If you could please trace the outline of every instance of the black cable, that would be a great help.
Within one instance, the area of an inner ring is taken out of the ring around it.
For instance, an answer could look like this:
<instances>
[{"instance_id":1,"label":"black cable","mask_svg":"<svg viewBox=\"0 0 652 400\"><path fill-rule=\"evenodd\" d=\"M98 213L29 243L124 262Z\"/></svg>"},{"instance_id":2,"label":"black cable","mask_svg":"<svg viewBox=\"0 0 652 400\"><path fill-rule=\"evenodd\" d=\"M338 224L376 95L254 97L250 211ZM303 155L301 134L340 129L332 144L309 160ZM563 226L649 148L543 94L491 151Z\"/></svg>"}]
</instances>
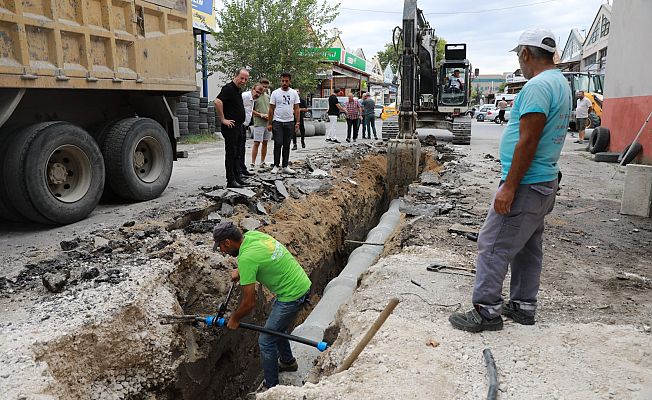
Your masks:
<instances>
[{"instance_id":1,"label":"black cable","mask_svg":"<svg viewBox=\"0 0 652 400\"><path fill-rule=\"evenodd\" d=\"M490 349L486 347L483 351L484 358L486 363L489 379L489 387L487 396L487 400L496 400L497 398L498 385L497 372L495 362L492 354Z\"/></svg>"}]
</instances>

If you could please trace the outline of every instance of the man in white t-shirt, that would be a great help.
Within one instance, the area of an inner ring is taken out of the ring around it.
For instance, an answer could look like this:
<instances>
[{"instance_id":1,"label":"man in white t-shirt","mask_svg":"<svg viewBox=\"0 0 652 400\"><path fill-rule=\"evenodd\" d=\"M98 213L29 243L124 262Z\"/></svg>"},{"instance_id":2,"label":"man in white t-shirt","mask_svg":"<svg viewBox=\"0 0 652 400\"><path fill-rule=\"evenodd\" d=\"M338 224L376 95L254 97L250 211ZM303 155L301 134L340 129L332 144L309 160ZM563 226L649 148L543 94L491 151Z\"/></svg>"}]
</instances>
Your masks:
<instances>
[{"instance_id":1,"label":"man in white t-shirt","mask_svg":"<svg viewBox=\"0 0 652 400\"><path fill-rule=\"evenodd\" d=\"M242 134L242 138L237 156L237 164L242 175L246 176L250 176L254 174L247 170L245 161L246 135L248 128L251 123L255 100L257 100L263 92L263 88L261 84L257 84L249 91L243 92L242 96L245 112L245 120L243 123Z\"/></svg>"},{"instance_id":2,"label":"man in white t-shirt","mask_svg":"<svg viewBox=\"0 0 652 400\"><path fill-rule=\"evenodd\" d=\"M291 73L284 72L280 75L281 81L281 87L273 91L270 97L270 105L268 115L268 125L267 129L272 131L274 143L274 167L271 172L277 174L282 165L282 168L282 172L292 174L296 172L288 167L289 162L290 144L294 131L299 128L300 124L299 96L295 90L290 88L291 78ZM281 166L281 152L282 154L282 164Z\"/></svg>"},{"instance_id":3,"label":"man in white t-shirt","mask_svg":"<svg viewBox=\"0 0 652 400\"><path fill-rule=\"evenodd\" d=\"M576 116L576 128L579 135L579 139L575 143L583 144L585 133L585 127L586 129L589 114L589 110L592 106L591 101L584 96L584 91L577 91Z\"/></svg>"}]
</instances>

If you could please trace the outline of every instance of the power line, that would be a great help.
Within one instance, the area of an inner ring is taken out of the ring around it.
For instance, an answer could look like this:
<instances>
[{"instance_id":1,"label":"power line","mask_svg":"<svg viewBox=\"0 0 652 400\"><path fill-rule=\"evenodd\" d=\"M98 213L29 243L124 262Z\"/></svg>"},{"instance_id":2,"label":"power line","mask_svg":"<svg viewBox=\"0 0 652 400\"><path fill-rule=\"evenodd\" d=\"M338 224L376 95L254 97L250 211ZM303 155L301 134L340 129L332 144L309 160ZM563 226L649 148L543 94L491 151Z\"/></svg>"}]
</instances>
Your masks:
<instances>
[{"instance_id":1,"label":"power line","mask_svg":"<svg viewBox=\"0 0 652 400\"><path fill-rule=\"evenodd\" d=\"M544 0L546 1L541 1L527 4L523 4L505 7L471 11L438 12L429 12L423 14L425 15L448 15L471 14L479 14L491 12L508 10L513 9L533 6L548 3L559 1L560 0ZM391 14L402 14L402 11L371 10L367 9L359 9L353 8L341 7L338 9L344 10L364 12L374 13Z\"/></svg>"}]
</instances>

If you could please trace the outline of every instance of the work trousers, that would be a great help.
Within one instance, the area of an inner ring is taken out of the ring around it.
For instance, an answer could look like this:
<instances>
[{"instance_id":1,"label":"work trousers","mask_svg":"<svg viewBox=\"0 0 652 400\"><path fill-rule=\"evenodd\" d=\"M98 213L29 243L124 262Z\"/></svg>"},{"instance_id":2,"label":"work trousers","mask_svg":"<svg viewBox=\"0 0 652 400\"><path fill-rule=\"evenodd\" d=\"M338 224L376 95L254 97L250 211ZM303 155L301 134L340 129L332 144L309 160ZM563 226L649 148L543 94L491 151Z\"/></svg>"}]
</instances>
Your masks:
<instances>
[{"instance_id":1,"label":"work trousers","mask_svg":"<svg viewBox=\"0 0 652 400\"><path fill-rule=\"evenodd\" d=\"M371 138L371 130L373 129L374 138L378 137L377 136L375 125L375 115L368 115L370 116L365 116L365 120L364 121L366 127L367 137L367 138ZM363 129L363 139L365 136L364 130Z\"/></svg>"},{"instance_id":2,"label":"work trousers","mask_svg":"<svg viewBox=\"0 0 652 400\"><path fill-rule=\"evenodd\" d=\"M353 140L357 140L359 128L360 121L358 118L354 119L350 119L346 118L347 126L347 139L351 139L351 134L353 129Z\"/></svg>"},{"instance_id":3,"label":"work trousers","mask_svg":"<svg viewBox=\"0 0 652 400\"><path fill-rule=\"evenodd\" d=\"M494 318L500 315L503 303L502 286L509 267L511 267L510 300L519 303L521 310L532 315L535 313L543 256L542 244L543 240L544 217L553 210L558 184L557 179L549 182L519 185L509 212L506 216L496 213L492 204L478 238L478 253L476 265L476 276L472 299L473 305L480 305L480 313L486 318Z\"/></svg>"},{"instance_id":4,"label":"work trousers","mask_svg":"<svg viewBox=\"0 0 652 400\"><path fill-rule=\"evenodd\" d=\"M221 125L221 132L225 142L225 169L227 182L233 182L239 175L239 169L237 165L237 159L241 137L242 124L236 123L234 127L229 128L224 125Z\"/></svg>"},{"instance_id":5,"label":"work trousers","mask_svg":"<svg viewBox=\"0 0 652 400\"><path fill-rule=\"evenodd\" d=\"M265 383L268 388L274 387L279 384L278 373L278 361L288 364L295 360L292 353L289 341L283 338L269 334L261 333L258 340ZM264 327L272 330L287 333L299 312L308 298L308 292L296 300L288 302L282 302L274 300L270 314Z\"/></svg>"},{"instance_id":6,"label":"work trousers","mask_svg":"<svg viewBox=\"0 0 652 400\"><path fill-rule=\"evenodd\" d=\"M273 121L273 125L274 153L274 165L277 166L287 167L289 163L290 145L293 135L295 124L293 121L289 122L285 122ZM281 154L282 156L282 166L281 163Z\"/></svg>"}]
</instances>

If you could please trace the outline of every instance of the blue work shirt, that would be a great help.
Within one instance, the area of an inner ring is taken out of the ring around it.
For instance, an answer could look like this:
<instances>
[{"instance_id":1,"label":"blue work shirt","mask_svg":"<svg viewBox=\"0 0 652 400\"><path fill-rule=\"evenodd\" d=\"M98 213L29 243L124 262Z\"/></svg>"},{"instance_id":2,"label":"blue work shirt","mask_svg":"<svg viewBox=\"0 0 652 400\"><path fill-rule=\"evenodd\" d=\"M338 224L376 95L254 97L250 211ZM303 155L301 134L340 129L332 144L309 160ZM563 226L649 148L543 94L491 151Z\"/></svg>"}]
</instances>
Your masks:
<instances>
[{"instance_id":1,"label":"blue work shirt","mask_svg":"<svg viewBox=\"0 0 652 400\"><path fill-rule=\"evenodd\" d=\"M559 168L557 163L563 146L569 122L571 95L569 85L566 79L558 69L550 69L540 73L526 83L515 99L508 124L503 134L500 145L500 159L502 167L502 180L505 180L510 169L516 144L520 137L520 117L529 113L543 113L546 117L546 123L540 138L534 158L520 184L528 184L552 181L557 178Z\"/></svg>"}]
</instances>

